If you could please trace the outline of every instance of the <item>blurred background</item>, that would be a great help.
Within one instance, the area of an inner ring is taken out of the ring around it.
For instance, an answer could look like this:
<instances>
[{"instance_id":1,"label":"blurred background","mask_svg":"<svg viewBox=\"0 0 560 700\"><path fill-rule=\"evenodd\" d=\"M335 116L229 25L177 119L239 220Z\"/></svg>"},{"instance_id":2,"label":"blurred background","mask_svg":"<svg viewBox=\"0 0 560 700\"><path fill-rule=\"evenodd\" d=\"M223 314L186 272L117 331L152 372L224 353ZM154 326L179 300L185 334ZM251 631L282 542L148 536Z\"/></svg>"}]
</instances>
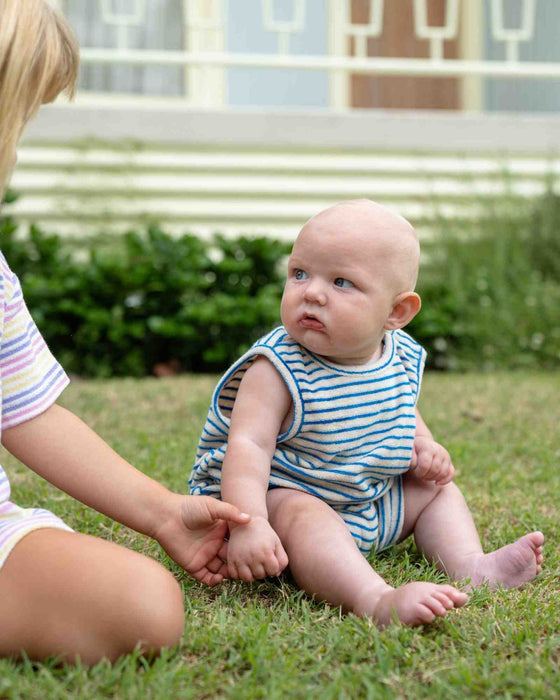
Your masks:
<instances>
[{"instance_id":1,"label":"blurred background","mask_svg":"<svg viewBox=\"0 0 560 700\"><path fill-rule=\"evenodd\" d=\"M4 215L2 246L19 254L23 232L31 230L19 272L27 279L27 297L71 369L83 374L145 374L159 365L184 369L219 369L276 319L282 275L275 266L307 218L342 198L369 197L397 210L417 227L424 247L423 294L427 303L413 330L430 349L432 368L556 367L560 361L558 203L556 194L560 147L560 2L551 0L52 0L73 25L82 49L80 88L73 104L62 100L44 108L25 134ZM103 360L85 349L92 344L122 343ZM84 335L84 345L76 359L67 341ZM103 305L108 308L105 320L87 309ZM79 265L90 267L87 291L77 280L88 278ZM59 271L38 280L55 261ZM148 339L151 350L135 352Z\"/></svg>"},{"instance_id":2,"label":"blurred background","mask_svg":"<svg viewBox=\"0 0 560 700\"><path fill-rule=\"evenodd\" d=\"M496 193L502 186L492 178L497 170L510 172L514 192L531 196L543 188L534 177L558 171L560 87L560 2L551 0L55 0L74 27L83 51L80 90L75 104L60 103L44 111L26 135L13 185L23 195L12 211L22 221L51 221L62 234L127 227L135 220L151 216L177 230L271 233L292 237L304 220L332 201L365 195L393 206L420 226L434 215L433 200L441 201L443 213L461 215L465 200Z\"/></svg>"}]
</instances>

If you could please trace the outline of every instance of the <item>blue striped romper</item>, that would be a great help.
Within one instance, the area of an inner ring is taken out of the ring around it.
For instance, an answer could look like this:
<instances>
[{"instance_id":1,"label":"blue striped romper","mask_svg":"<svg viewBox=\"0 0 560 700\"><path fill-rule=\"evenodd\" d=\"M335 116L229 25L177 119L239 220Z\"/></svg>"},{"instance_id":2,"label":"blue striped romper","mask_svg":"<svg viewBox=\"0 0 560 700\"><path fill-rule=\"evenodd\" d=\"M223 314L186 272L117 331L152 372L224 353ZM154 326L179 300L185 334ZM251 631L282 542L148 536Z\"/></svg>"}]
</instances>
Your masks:
<instances>
[{"instance_id":1,"label":"blue striped romper","mask_svg":"<svg viewBox=\"0 0 560 700\"><path fill-rule=\"evenodd\" d=\"M237 390L244 374L256 356L264 355L275 366L285 382L293 401L293 420L287 431L279 436L271 465L270 488L285 487L304 491L320 498L331 506L343 518L362 553L381 550L396 542L402 529L404 509L401 475L409 469L416 426L415 409L426 356L425 351L407 334L400 330L385 333L382 356L372 364L352 367L337 365L309 352L290 337L282 326L260 339L227 371L217 385L199 444L194 467L189 482L191 493L220 497L221 468L227 445L230 417Z\"/></svg>"}]
</instances>

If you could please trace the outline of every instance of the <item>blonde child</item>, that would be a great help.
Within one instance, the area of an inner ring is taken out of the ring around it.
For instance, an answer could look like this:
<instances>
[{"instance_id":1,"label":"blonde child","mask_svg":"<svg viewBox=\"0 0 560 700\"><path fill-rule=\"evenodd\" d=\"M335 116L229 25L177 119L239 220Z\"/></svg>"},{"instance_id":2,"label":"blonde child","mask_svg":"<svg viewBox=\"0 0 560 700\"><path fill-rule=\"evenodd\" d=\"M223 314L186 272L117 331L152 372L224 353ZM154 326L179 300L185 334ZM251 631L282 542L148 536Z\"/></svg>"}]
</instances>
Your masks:
<instances>
[{"instance_id":1,"label":"blonde child","mask_svg":"<svg viewBox=\"0 0 560 700\"><path fill-rule=\"evenodd\" d=\"M0 656L25 654L33 660L54 655L68 661L96 662L102 658L113 659L136 648L150 653L177 643L183 633L184 615L181 587L163 566L137 553L105 541L74 532L54 514L39 508L22 509L10 500L10 486L6 474L0 466ZM74 497L134 529L155 538L175 561L199 580L211 585L219 582L228 571L224 564L226 520L240 524L250 520L235 507L209 498L201 499L172 493L125 462L76 416L54 403L69 379L50 353L25 307L19 282L0 253L0 393L2 444L27 466ZM63 89L73 93L78 63L77 45L65 22L42 0L0 0L0 194L4 189L14 163L17 143L24 125L44 102L52 101Z\"/></svg>"},{"instance_id":2,"label":"blonde child","mask_svg":"<svg viewBox=\"0 0 560 700\"><path fill-rule=\"evenodd\" d=\"M406 625L426 624L465 604L468 595L452 586L418 581L393 588L376 573L363 555L381 550L413 534L421 552L454 580L470 579L471 587L484 582L513 588L528 582L541 570L543 535L536 531L492 553L484 554L465 500L453 482L454 470L449 454L433 438L416 407L426 353L402 328L418 313L421 301L414 289L418 272L419 244L414 230L407 221L369 200L341 203L312 218L303 228L293 246L281 308L283 325L256 343L223 377L215 391L190 483L192 493L222 497L252 515L251 523L243 528L231 523L227 565L232 576L247 581L281 573L288 563L297 583L310 594L385 626L395 615Z\"/></svg>"}]
</instances>

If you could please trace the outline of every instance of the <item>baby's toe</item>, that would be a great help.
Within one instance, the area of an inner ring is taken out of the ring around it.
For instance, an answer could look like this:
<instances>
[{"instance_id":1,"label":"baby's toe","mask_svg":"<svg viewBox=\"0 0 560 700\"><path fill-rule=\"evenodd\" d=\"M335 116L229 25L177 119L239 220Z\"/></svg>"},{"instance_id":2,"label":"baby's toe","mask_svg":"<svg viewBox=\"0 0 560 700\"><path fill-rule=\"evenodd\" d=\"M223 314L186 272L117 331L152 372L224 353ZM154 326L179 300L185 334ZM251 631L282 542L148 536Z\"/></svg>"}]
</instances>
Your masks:
<instances>
[{"instance_id":1,"label":"baby's toe","mask_svg":"<svg viewBox=\"0 0 560 700\"><path fill-rule=\"evenodd\" d=\"M423 605L430 609L435 616L441 617L445 615L447 611L445 606L434 594L430 594L430 596L421 602Z\"/></svg>"},{"instance_id":2,"label":"baby's toe","mask_svg":"<svg viewBox=\"0 0 560 700\"><path fill-rule=\"evenodd\" d=\"M526 536L529 540L534 549L542 548L544 541L544 536L542 532L536 531Z\"/></svg>"},{"instance_id":3,"label":"baby's toe","mask_svg":"<svg viewBox=\"0 0 560 700\"><path fill-rule=\"evenodd\" d=\"M450 598L453 603L455 607L462 607L466 603L468 599L468 595L464 592L457 589L452 586L448 585L444 585L439 588Z\"/></svg>"},{"instance_id":4,"label":"baby's toe","mask_svg":"<svg viewBox=\"0 0 560 700\"><path fill-rule=\"evenodd\" d=\"M428 624L432 623L435 619L437 615L428 604L429 601L424 601L423 603L419 604L417 610L417 614L418 624Z\"/></svg>"},{"instance_id":5,"label":"baby's toe","mask_svg":"<svg viewBox=\"0 0 560 700\"><path fill-rule=\"evenodd\" d=\"M452 599L444 592L437 589L432 595L441 603L446 610L450 610L454 607L454 603Z\"/></svg>"}]
</instances>

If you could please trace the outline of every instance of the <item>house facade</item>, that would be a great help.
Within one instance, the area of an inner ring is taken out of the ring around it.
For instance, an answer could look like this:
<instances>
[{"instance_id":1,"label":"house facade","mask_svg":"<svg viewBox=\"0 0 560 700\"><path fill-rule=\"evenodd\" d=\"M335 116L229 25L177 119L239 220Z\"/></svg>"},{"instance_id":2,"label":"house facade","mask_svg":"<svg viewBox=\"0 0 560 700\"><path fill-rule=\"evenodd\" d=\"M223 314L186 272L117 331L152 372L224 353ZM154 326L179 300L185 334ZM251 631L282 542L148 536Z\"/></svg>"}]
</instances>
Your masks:
<instances>
[{"instance_id":1,"label":"house facade","mask_svg":"<svg viewBox=\"0 0 560 700\"><path fill-rule=\"evenodd\" d=\"M77 235L98 230L119 230L153 218L172 231L279 234L292 237L304 220L326 205L348 197L367 196L395 207L422 228L436 215L466 216L480 199L506 191L518 197L535 197L557 179L560 141L560 44L556 38L560 9L558 0L51 0L72 22L82 48L80 87L75 103L47 106L27 132L12 185L22 195L11 210L23 222L37 221L54 230Z\"/></svg>"}]
</instances>

